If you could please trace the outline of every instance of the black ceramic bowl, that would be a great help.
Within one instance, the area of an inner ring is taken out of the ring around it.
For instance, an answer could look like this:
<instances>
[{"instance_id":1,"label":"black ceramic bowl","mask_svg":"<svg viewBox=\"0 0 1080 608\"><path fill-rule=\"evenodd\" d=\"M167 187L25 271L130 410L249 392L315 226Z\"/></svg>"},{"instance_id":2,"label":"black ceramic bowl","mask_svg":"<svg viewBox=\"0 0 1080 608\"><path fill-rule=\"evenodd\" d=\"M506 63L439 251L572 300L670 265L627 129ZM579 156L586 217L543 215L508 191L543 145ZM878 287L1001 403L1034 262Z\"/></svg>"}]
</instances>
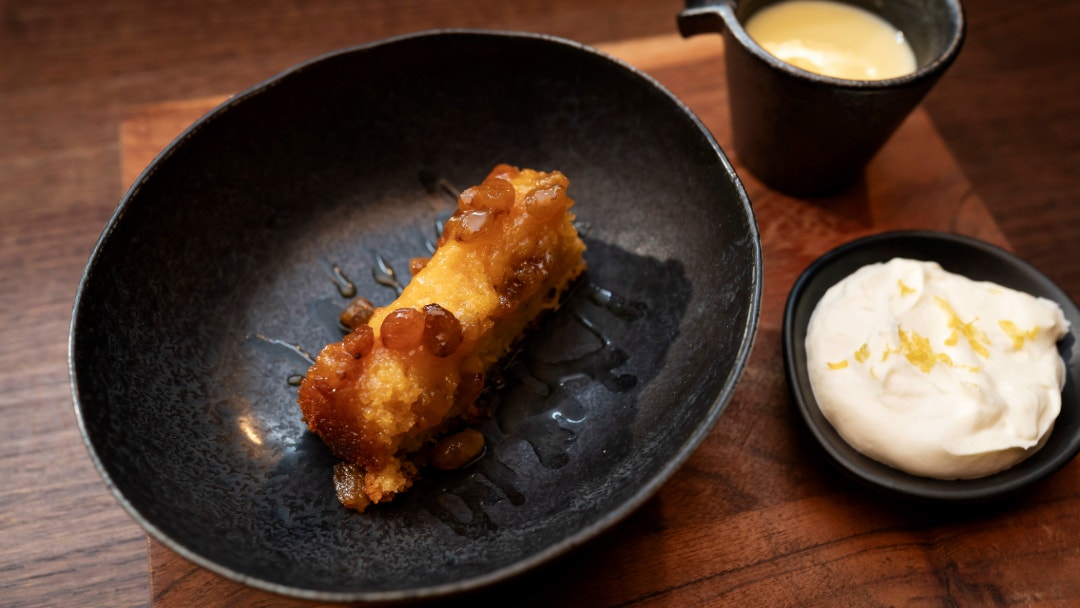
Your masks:
<instances>
[{"instance_id":1,"label":"black ceramic bowl","mask_svg":"<svg viewBox=\"0 0 1080 608\"><path fill-rule=\"evenodd\" d=\"M925 502L952 503L976 503L1012 496L1063 467L1080 451L1080 354L1076 347L1076 332L1080 325L1080 311L1067 295L1036 269L1007 251L972 238L952 234L921 231L903 231L870 236L841 246L826 254L809 266L795 283L787 301L783 324L783 346L787 378L800 418L828 461L853 480L887 494ZM805 336L811 315L818 302L829 288L864 265L887 261L895 257L938 262L944 269L977 280L989 281L1058 302L1071 326L1071 331L1058 345L1066 364L1066 383L1063 393L1061 413L1047 442L1039 451L1011 468L993 475L970 480L940 480L910 475L866 457L847 444L823 415L815 400L806 370Z\"/></svg>"},{"instance_id":2,"label":"black ceramic bowl","mask_svg":"<svg viewBox=\"0 0 1080 608\"><path fill-rule=\"evenodd\" d=\"M119 500L150 533L183 556L229 578L282 594L325 601L392 601L443 596L497 582L560 555L607 529L649 498L699 444L726 405L746 360L755 330L761 290L761 245L747 196L716 141L686 107L644 74L588 48L568 41L526 34L442 31L393 39L320 57L235 97L193 125L154 161L125 196L88 262L75 305L69 348L76 411L92 457ZM454 191L479 182L496 162L566 173L587 248L588 274L559 312L547 318L505 374L506 385L488 395L497 414L482 427L489 446L482 460L457 472L425 475L408 494L360 514L339 506L330 480L334 457L300 420L294 383L308 369L307 357L342 335L335 318L353 290L380 305L391 303L411 257L426 255L438 222L454 205Z\"/></svg>"}]
</instances>

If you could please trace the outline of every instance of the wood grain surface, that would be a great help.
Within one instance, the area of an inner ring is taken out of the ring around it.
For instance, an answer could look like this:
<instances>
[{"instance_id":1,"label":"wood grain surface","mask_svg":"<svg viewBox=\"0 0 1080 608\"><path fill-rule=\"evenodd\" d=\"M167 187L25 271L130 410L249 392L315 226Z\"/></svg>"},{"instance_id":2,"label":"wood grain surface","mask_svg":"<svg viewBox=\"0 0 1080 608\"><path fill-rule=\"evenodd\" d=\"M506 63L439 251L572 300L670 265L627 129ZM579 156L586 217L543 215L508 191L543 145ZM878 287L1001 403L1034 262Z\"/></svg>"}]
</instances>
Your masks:
<instances>
[{"instance_id":1,"label":"wood grain surface","mask_svg":"<svg viewBox=\"0 0 1080 608\"><path fill-rule=\"evenodd\" d=\"M935 227L974 235L1012 248L1080 300L1080 268L1070 250L1080 231L1080 65L1071 47L1080 2L968 0L968 41L957 63L869 168L865 181L843 196L810 201L779 197L745 175L765 241L765 305L752 359L729 408L709 438L653 500L612 531L549 567L465 601L491 600L508 605L908 605L947 606L1080 605L1080 472L1076 461L1017 501L974 510L914 509L854 488L816 461L795 425L781 370L778 313L795 274L818 254L855 236L891 227ZM145 536L108 491L83 448L71 404L66 363L66 337L76 285L90 249L126 187L172 135L220 100L316 54L381 37L434 27L478 27L540 31L598 44L642 66L687 102L724 143L727 117L720 73L707 42L680 47L669 39L680 2L649 0L460 1L256 2L19 1L0 1L0 606L274 606L291 604L225 581L184 561Z\"/></svg>"},{"instance_id":2,"label":"wood grain surface","mask_svg":"<svg viewBox=\"0 0 1080 608\"><path fill-rule=\"evenodd\" d=\"M780 327L783 303L795 278L812 260L834 246L863 235L888 229L929 228L973 235L1006 247L1008 242L960 169L924 111L918 110L872 163L863 182L837 196L809 202L775 194L741 169L757 215L765 256L765 283L759 335L750 366L729 411L685 469L644 510L585 553L594 555L586 569L574 557L551 566L549 576L535 575L480 595L484 600L541 606L570 602L582 605L681 605L719 602L734 605L797 604L907 604L911 600L975 602L1031 598L1051 587L1080 600L1080 588L1065 571L1039 568L1017 580L1007 554L992 562L978 539L959 540L956 518L936 513L918 513L856 489L817 463L796 430L781 370ZM726 148L730 140L720 38L702 37L686 41L670 34L599 46L647 71L688 104ZM156 541L150 541L151 591L155 606L173 608L192 605L233 606L305 605L244 587L189 563ZM125 180L131 181L176 134L223 99L210 97L138 107L121 124L121 165ZM1010 527L1012 534L990 535L998 542L1023 539L1049 518L1063 541L1079 528L1064 522L1069 512L1048 511L1033 499L1026 508L1050 515L1019 522L1013 506L991 509L981 515L986 528ZM1059 474L1052 484L1067 489L1080 480L1080 463ZM1076 556L1061 565L1080 566ZM998 573L989 580L982 579L990 569Z\"/></svg>"}]
</instances>

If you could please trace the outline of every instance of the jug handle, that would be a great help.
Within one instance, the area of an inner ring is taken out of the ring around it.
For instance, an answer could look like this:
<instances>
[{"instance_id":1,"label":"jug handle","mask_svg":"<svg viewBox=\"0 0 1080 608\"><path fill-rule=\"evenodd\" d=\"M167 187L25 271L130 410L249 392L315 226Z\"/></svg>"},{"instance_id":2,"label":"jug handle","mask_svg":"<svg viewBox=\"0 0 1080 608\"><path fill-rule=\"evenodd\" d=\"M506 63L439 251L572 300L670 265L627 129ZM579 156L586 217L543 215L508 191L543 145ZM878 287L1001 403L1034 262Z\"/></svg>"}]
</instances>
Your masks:
<instances>
[{"instance_id":1,"label":"jug handle","mask_svg":"<svg viewBox=\"0 0 1080 608\"><path fill-rule=\"evenodd\" d=\"M722 33L725 27L732 27L732 24L737 24L737 19L735 15L735 4L733 0L686 0L686 8L677 15L677 23L680 34L685 38L698 34L709 33Z\"/></svg>"}]
</instances>

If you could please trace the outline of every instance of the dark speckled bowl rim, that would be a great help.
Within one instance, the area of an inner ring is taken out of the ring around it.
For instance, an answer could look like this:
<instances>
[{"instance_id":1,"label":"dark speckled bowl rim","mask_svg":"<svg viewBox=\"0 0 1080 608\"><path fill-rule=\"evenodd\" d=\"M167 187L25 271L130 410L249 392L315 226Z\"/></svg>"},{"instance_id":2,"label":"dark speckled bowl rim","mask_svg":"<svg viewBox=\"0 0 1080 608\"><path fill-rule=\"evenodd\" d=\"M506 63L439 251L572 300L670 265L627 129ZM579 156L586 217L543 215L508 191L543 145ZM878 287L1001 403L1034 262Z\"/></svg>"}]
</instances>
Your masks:
<instances>
[{"instance_id":1,"label":"dark speckled bowl rim","mask_svg":"<svg viewBox=\"0 0 1080 608\"><path fill-rule=\"evenodd\" d=\"M755 339L761 304L763 267L760 237L749 197L729 160L704 123L678 98L653 78L635 67L588 45L560 37L530 32L463 28L441 28L390 37L318 55L227 99L184 130L146 167L125 194L98 239L82 274L75 298L68 342L69 357L68 362L69 380L78 426L91 459L110 491L133 519L154 538L185 559L230 580L282 596L317 602L386 604L448 598L508 581L575 550L622 521L653 496L701 444L730 400L745 368ZM754 257L752 302L740 347L728 382L716 396L707 414L673 458L666 463L650 481L642 485L634 496L593 524L569 535L562 541L508 567L454 583L402 591L336 592L301 589L236 572L186 548L142 515L117 487L92 445L81 408L74 356L75 339L80 329L77 316L84 289L99 253L117 222L124 216L128 203L147 180L151 179L160 163L172 155L193 133L244 101L275 85L287 77L328 59L412 39L446 35L466 35L513 39L522 38L543 41L601 58L630 73L668 98L672 105L697 126L711 146L716 159L734 185L749 222Z\"/></svg>"},{"instance_id":2,"label":"dark speckled bowl rim","mask_svg":"<svg viewBox=\"0 0 1080 608\"><path fill-rule=\"evenodd\" d=\"M811 391L802 389L801 383L808 383L805 365L805 324L797 326L797 313L811 311L818 303L805 294L813 287L821 288L822 274L830 269L847 268L849 274L863 264L854 262L855 256L875 256L875 252L912 248L917 243L933 247L935 243L968 250L969 254L984 257L988 262L1008 267L1040 285L1044 295L1058 303L1072 324L1071 332L1074 337L1079 329L1080 310L1063 291L1034 267L1008 251L974 238L945 232L911 230L888 232L861 238L833 249L808 266L791 289L785 308L782 333L785 374L799 420L826 460L848 478L861 485L888 495L923 503L950 504L969 504L984 503L1013 496L1065 466L1080 452L1080 424L1074 425L1071 435L1058 444L1057 451L1022 461L1004 472L977 479L946 481L914 476L879 463L853 450L824 418ZM1066 362L1066 380L1074 385L1080 376L1080 345L1074 343L1071 359ZM1062 409L1073 407L1075 416L1080 416L1080 403L1068 403L1063 400ZM948 259L938 259L940 263L948 270Z\"/></svg>"}]
</instances>

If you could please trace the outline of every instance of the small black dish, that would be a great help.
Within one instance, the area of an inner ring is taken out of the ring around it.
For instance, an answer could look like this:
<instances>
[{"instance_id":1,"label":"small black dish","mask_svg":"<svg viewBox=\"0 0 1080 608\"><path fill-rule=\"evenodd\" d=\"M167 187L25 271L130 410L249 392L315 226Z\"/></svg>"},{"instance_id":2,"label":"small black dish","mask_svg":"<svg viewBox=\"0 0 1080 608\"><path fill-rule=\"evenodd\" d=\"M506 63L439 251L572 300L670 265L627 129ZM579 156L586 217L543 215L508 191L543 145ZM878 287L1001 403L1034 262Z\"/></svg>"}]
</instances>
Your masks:
<instances>
[{"instance_id":1,"label":"small black dish","mask_svg":"<svg viewBox=\"0 0 1080 608\"><path fill-rule=\"evenodd\" d=\"M1075 347L1076 333L1080 327L1080 311L1065 293L1035 268L1007 251L970 237L927 231L899 231L866 237L836 248L812 263L797 280L787 300L783 324L783 347L787 380L800 418L828 460L847 476L863 485L890 495L927 502L964 504L984 502L1013 495L1062 468L1080 451L1080 395L1077 388L1080 377L1080 355ZM806 370L805 336L810 318L818 302L829 288L862 266L887 261L896 257L938 262L945 270L964 275L974 280L990 281L1054 301L1060 305L1072 330L1058 345L1066 364L1066 382L1063 392L1061 412L1046 444L1036 453L1005 471L981 478L966 480L941 480L910 475L869 458L848 445L826 419L815 401Z\"/></svg>"},{"instance_id":2,"label":"small black dish","mask_svg":"<svg viewBox=\"0 0 1080 608\"><path fill-rule=\"evenodd\" d=\"M146 169L120 203L92 254L77 294L70 337L70 366L76 411L91 457L119 501L149 533L185 558L230 579L284 595L325 602L404 602L450 596L500 582L562 555L613 526L654 494L705 437L728 402L749 355L761 298L761 244L747 195L715 139L687 107L645 74L581 44L540 35L448 30L399 37L321 56L232 98L190 127ZM587 277L526 345L498 392L494 418L482 425L488 448L482 459L458 471L425 475L407 494L361 513L347 510L334 497L331 453L300 419L295 384L324 344L342 339L337 313L357 294L381 306L391 303L413 257L429 255L437 230L460 190L478 182L498 163L564 172L587 247Z\"/></svg>"}]
</instances>

